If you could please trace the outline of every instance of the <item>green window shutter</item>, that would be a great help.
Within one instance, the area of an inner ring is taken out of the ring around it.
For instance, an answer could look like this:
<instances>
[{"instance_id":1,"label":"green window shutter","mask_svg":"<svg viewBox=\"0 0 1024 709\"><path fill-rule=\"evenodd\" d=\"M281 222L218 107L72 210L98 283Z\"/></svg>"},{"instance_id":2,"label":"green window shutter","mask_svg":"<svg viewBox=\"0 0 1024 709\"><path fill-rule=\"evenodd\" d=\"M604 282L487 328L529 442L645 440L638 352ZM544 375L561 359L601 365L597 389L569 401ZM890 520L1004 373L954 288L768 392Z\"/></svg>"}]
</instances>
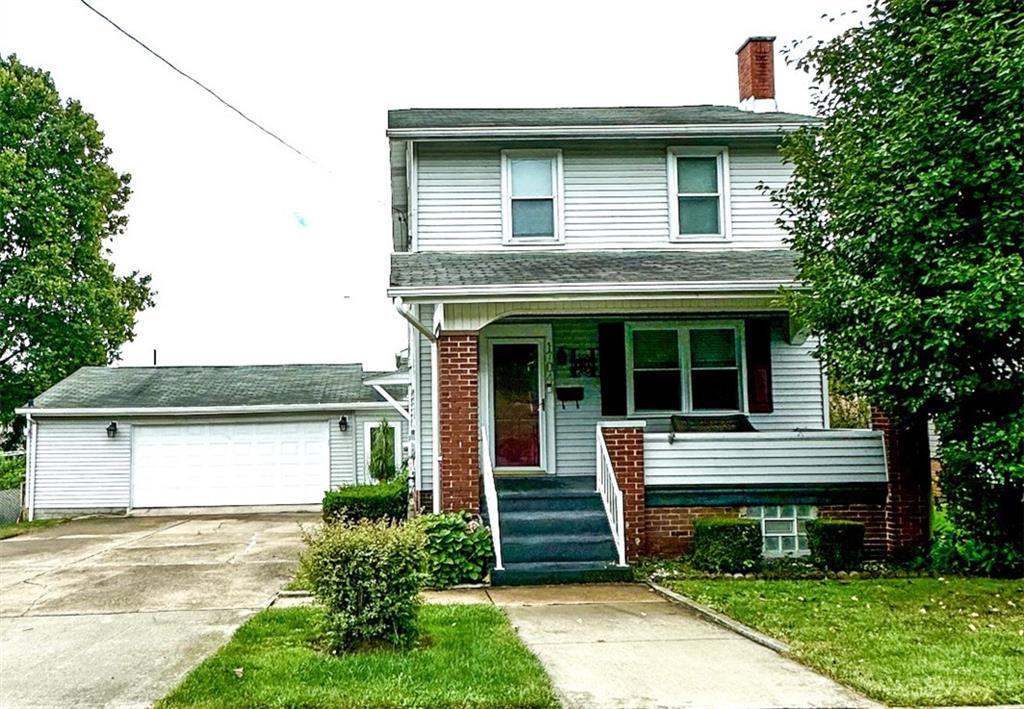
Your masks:
<instances>
[{"instance_id":1,"label":"green window shutter","mask_svg":"<svg viewBox=\"0 0 1024 709\"><path fill-rule=\"evenodd\" d=\"M748 402L750 413L772 413L774 409L773 404L771 350L771 322L767 320L758 320L752 319L745 323Z\"/></svg>"},{"instance_id":2,"label":"green window shutter","mask_svg":"<svg viewBox=\"0 0 1024 709\"><path fill-rule=\"evenodd\" d=\"M599 362L601 395L601 412L603 416L625 416L627 412L626 399L626 375L624 323L608 323L598 325Z\"/></svg>"}]
</instances>

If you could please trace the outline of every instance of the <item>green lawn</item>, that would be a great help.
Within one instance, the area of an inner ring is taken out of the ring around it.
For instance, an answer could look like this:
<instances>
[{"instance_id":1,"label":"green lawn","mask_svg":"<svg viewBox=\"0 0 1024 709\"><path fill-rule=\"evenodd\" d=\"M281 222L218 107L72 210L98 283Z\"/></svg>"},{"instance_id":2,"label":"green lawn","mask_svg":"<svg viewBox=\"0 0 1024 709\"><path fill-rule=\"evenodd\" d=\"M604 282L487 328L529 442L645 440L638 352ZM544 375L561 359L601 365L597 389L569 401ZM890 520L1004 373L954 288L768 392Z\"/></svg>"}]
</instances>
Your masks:
<instances>
[{"instance_id":1,"label":"green lawn","mask_svg":"<svg viewBox=\"0 0 1024 709\"><path fill-rule=\"evenodd\" d=\"M538 660L521 644L502 612L494 606L482 605L423 606L420 617L425 637L419 647L408 652L380 651L331 657L313 649L311 627L318 610L302 608L263 611L241 627L227 645L188 675L184 682L157 705L162 708L179 707L229 708L254 707L354 708L369 707L558 707L549 681Z\"/></svg>"},{"instance_id":2,"label":"green lawn","mask_svg":"<svg viewBox=\"0 0 1024 709\"><path fill-rule=\"evenodd\" d=\"M45 519L8 524L0 524L0 540L16 536L38 529L52 527L67 521L66 519Z\"/></svg>"},{"instance_id":3,"label":"green lawn","mask_svg":"<svg viewBox=\"0 0 1024 709\"><path fill-rule=\"evenodd\" d=\"M679 580L666 582L672 589L790 644L794 657L883 703L911 706L1014 703L1024 702L1024 580L906 578L900 579L837 581L799 581Z\"/></svg>"}]
</instances>

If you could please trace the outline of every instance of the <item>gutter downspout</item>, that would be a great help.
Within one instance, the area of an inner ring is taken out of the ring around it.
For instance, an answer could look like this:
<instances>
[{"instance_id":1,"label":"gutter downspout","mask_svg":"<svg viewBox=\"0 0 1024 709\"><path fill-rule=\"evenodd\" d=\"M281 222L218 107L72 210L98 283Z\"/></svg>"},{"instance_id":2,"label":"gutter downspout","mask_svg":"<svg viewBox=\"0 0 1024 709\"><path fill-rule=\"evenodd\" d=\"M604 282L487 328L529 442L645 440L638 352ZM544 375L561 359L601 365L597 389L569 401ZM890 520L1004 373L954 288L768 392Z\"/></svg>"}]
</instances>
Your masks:
<instances>
[{"instance_id":1,"label":"gutter downspout","mask_svg":"<svg viewBox=\"0 0 1024 709\"><path fill-rule=\"evenodd\" d=\"M394 306L400 315L405 319L416 329L433 344L436 344L437 338L433 331L422 323L412 312L409 307L404 304L403 300L400 296L393 298Z\"/></svg>"},{"instance_id":2,"label":"gutter downspout","mask_svg":"<svg viewBox=\"0 0 1024 709\"><path fill-rule=\"evenodd\" d=\"M29 412L26 416L26 427L28 438L26 449L26 479L25 502L27 509L27 515L28 521L34 521L35 499L35 454L37 434L36 429L37 424Z\"/></svg>"},{"instance_id":3,"label":"gutter downspout","mask_svg":"<svg viewBox=\"0 0 1024 709\"><path fill-rule=\"evenodd\" d=\"M438 395L439 391L438 364L439 357L438 352L437 337L433 330L422 323L412 312L400 296L393 298L394 306L400 315L406 320L431 343L431 418L432 446L432 512L436 514L440 512L441 507L439 422L438 423L439 406ZM418 371L414 374L418 377Z\"/></svg>"}]
</instances>

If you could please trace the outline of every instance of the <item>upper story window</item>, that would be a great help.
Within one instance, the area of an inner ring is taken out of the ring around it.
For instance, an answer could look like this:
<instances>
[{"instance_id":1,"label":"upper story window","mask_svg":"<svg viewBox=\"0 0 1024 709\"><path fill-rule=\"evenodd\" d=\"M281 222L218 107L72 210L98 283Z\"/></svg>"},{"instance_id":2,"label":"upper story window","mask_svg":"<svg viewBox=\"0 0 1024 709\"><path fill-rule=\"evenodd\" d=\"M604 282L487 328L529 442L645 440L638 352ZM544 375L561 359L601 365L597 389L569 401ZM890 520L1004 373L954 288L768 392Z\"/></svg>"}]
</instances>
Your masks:
<instances>
[{"instance_id":1,"label":"upper story window","mask_svg":"<svg viewBox=\"0 0 1024 709\"><path fill-rule=\"evenodd\" d=\"M733 322L715 322L684 324L651 322L628 325L626 329L627 375L629 414L654 414L735 412L744 411L742 360L742 324Z\"/></svg>"},{"instance_id":2,"label":"upper story window","mask_svg":"<svg viewBox=\"0 0 1024 709\"><path fill-rule=\"evenodd\" d=\"M502 219L504 242L509 243L531 243L560 241L562 234L562 156L560 150L508 150L502 152Z\"/></svg>"},{"instance_id":3,"label":"upper story window","mask_svg":"<svg viewBox=\"0 0 1024 709\"><path fill-rule=\"evenodd\" d=\"M729 232L727 183L728 165L728 152L726 148L716 147L689 147L685 148L668 148L668 163L670 194L671 239L678 240L725 238Z\"/></svg>"}]
</instances>

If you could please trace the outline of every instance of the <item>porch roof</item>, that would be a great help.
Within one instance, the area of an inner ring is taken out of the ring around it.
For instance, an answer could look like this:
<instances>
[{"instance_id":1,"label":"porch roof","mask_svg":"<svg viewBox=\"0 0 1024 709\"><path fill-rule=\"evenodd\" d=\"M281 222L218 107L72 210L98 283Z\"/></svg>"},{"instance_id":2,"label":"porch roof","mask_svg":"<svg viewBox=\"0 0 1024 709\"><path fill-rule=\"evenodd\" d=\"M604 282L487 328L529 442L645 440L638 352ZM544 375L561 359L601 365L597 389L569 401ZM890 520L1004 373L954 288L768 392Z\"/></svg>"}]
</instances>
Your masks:
<instances>
[{"instance_id":1,"label":"porch roof","mask_svg":"<svg viewBox=\"0 0 1024 709\"><path fill-rule=\"evenodd\" d=\"M546 295L638 293L771 292L782 286L795 284L796 271L792 252L787 249L726 249L699 251L678 249L619 251L615 250L585 251L551 250L476 252L421 252L392 254L389 295L415 298L542 294Z\"/></svg>"}]
</instances>

